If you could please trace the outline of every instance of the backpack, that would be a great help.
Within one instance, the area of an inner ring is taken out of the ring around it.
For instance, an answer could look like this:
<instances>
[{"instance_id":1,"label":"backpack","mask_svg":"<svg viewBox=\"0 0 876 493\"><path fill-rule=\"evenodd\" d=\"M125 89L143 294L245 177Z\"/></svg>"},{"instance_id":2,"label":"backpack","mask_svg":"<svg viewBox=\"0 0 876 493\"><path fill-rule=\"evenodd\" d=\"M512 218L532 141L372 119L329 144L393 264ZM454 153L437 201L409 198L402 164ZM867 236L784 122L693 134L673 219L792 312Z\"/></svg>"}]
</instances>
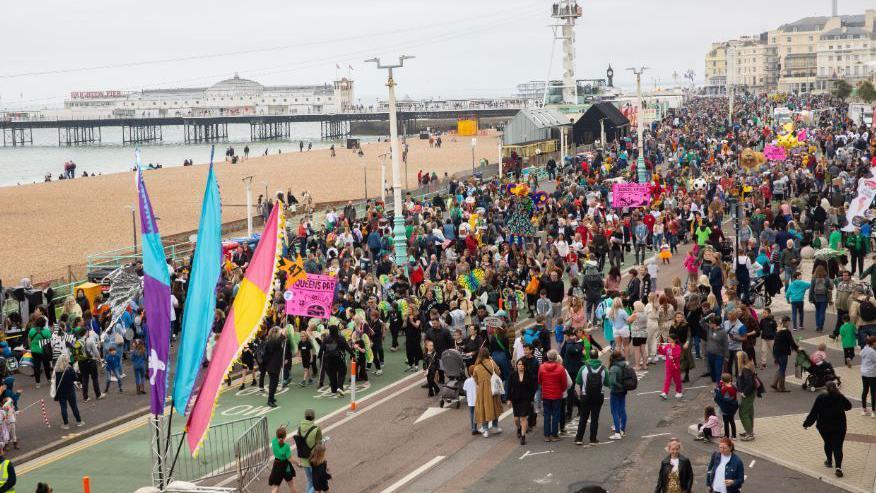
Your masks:
<instances>
[{"instance_id":1,"label":"backpack","mask_svg":"<svg viewBox=\"0 0 876 493\"><path fill-rule=\"evenodd\" d=\"M297 457L305 459L309 459L311 455L312 449L307 443L307 439L313 432L318 427L314 425L309 429L307 433L302 436L301 433L300 426L297 434L293 436L296 447Z\"/></svg>"},{"instance_id":2,"label":"backpack","mask_svg":"<svg viewBox=\"0 0 876 493\"><path fill-rule=\"evenodd\" d=\"M628 365L623 365L621 375L621 383L625 391L629 391L636 390L638 384L636 372Z\"/></svg>"},{"instance_id":3,"label":"backpack","mask_svg":"<svg viewBox=\"0 0 876 493\"><path fill-rule=\"evenodd\" d=\"M876 308L870 298L868 298L860 303L860 315L864 321L871 321L876 319Z\"/></svg>"},{"instance_id":4,"label":"backpack","mask_svg":"<svg viewBox=\"0 0 876 493\"><path fill-rule=\"evenodd\" d=\"M81 363L92 359L85 349L85 343L82 341L75 341L73 348L73 362Z\"/></svg>"},{"instance_id":5,"label":"backpack","mask_svg":"<svg viewBox=\"0 0 876 493\"><path fill-rule=\"evenodd\" d=\"M813 283L812 287L812 291L815 296L825 296L828 294L827 279L816 279Z\"/></svg>"},{"instance_id":6,"label":"backpack","mask_svg":"<svg viewBox=\"0 0 876 493\"><path fill-rule=\"evenodd\" d=\"M527 285L525 291L526 294L531 295L537 295L539 291L540 283L539 279L537 277L533 276Z\"/></svg>"},{"instance_id":7,"label":"backpack","mask_svg":"<svg viewBox=\"0 0 876 493\"><path fill-rule=\"evenodd\" d=\"M594 370L588 365L586 368L586 375L584 383L584 389L585 397L600 395L602 394L602 390L604 378L604 367L600 366L598 370Z\"/></svg>"},{"instance_id":8,"label":"backpack","mask_svg":"<svg viewBox=\"0 0 876 493\"><path fill-rule=\"evenodd\" d=\"M337 358L340 356L339 349L339 345L335 339L330 339L323 344L325 356Z\"/></svg>"}]
</instances>

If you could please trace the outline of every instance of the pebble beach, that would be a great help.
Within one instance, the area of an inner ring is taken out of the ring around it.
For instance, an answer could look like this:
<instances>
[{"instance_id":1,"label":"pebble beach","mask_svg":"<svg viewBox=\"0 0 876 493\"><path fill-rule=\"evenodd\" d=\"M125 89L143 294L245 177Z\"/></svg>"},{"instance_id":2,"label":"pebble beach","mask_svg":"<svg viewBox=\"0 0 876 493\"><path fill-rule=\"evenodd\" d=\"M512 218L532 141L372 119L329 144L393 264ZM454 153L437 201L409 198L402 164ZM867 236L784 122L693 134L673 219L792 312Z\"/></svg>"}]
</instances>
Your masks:
<instances>
[{"instance_id":1,"label":"pebble beach","mask_svg":"<svg viewBox=\"0 0 876 493\"><path fill-rule=\"evenodd\" d=\"M90 254L133 245L132 207L137 206L133 172L26 185L0 188L0 278L6 286L17 285L23 276L36 283L67 277L69 268L82 280L86 258ZM261 194L290 189L300 199L302 191L309 190L316 204L364 198L366 172L368 198L380 197L381 160L378 156L389 151L389 142L363 144L364 157L358 157L355 151L339 148L334 159L328 149L253 157L233 165L223 160L225 145L217 144L216 172L220 187L223 207L223 222L245 219L245 193L243 177L253 176L253 201ZM205 163L187 167L176 167L144 171L144 176L159 223L162 237L197 229L201 200L208 169ZM415 187L418 170L436 172L439 176L472 169L471 138L446 135L441 148L430 148L427 140L408 138L408 187ZM476 162L483 158L495 163L499 157L498 136L491 134L478 136L474 152ZM391 185L391 162L386 158L386 181ZM195 162L208 162L208 156L195 156ZM143 155L144 162L148 162L147 148ZM405 167L402 163L402 178L404 182ZM235 150L242 155L242 144Z\"/></svg>"}]
</instances>

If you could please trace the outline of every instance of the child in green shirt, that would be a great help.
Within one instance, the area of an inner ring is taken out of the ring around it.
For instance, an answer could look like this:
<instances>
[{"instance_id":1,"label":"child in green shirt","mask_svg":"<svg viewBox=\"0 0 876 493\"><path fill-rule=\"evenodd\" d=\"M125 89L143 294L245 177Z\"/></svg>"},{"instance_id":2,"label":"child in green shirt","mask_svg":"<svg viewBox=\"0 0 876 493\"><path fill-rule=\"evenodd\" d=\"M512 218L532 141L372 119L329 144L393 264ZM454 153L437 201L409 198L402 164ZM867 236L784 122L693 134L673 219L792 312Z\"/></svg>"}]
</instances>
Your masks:
<instances>
[{"instance_id":1,"label":"child in green shirt","mask_svg":"<svg viewBox=\"0 0 876 493\"><path fill-rule=\"evenodd\" d=\"M855 346L857 342L856 330L856 326L851 322L848 313L843 316L843 324L840 328L840 336L846 365L850 368L855 355Z\"/></svg>"}]
</instances>

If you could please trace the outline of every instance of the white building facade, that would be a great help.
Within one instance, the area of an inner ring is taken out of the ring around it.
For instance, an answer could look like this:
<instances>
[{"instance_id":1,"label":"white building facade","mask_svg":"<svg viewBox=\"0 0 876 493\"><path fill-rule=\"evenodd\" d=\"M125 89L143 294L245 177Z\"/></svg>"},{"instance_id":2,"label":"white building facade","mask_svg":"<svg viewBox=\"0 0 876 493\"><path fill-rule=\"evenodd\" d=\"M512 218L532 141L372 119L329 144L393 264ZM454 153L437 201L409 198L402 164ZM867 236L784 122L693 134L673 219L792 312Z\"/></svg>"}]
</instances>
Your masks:
<instances>
[{"instance_id":1,"label":"white building facade","mask_svg":"<svg viewBox=\"0 0 876 493\"><path fill-rule=\"evenodd\" d=\"M123 117L183 117L307 114L327 114L340 113L351 110L353 103L353 80L342 78L330 84L293 86L264 86L254 81L242 78L235 74L233 78L224 80L207 88L192 88L145 90L133 92L111 91L72 92L69 99L65 100L64 109L74 117L102 118Z\"/></svg>"},{"instance_id":2,"label":"white building facade","mask_svg":"<svg viewBox=\"0 0 876 493\"><path fill-rule=\"evenodd\" d=\"M826 17L808 17L789 23L757 36L745 36L741 38L713 44L706 56L706 90L713 89L722 82L753 92L828 92L834 81L843 79L853 85L874 75L876 58L876 9L867 9L864 14Z\"/></svg>"}]
</instances>

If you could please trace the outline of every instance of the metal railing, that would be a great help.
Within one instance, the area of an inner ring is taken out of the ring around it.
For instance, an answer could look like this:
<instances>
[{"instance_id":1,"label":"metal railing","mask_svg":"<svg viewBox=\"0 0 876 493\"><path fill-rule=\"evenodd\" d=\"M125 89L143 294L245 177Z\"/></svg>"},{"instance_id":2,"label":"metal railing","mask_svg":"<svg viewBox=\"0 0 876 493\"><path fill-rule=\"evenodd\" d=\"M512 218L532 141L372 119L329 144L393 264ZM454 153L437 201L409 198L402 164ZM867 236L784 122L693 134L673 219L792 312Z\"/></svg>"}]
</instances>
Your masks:
<instances>
[{"instance_id":1,"label":"metal railing","mask_svg":"<svg viewBox=\"0 0 876 493\"><path fill-rule=\"evenodd\" d=\"M270 441L267 424L267 418L263 417L250 427L237 441L234 446L238 485L238 491L247 491L250 484L257 479L266 468L272 459L272 453L270 447Z\"/></svg>"},{"instance_id":2,"label":"metal railing","mask_svg":"<svg viewBox=\"0 0 876 493\"><path fill-rule=\"evenodd\" d=\"M251 432L261 421L264 431L265 447L268 447L267 436L267 420L265 416L254 418L245 418L210 426L204 442L199 450L198 455L194 457L184 451L180 453L173 469L173 474L169 481L177 480L192 482L199 482L230 474L236 474L239 468L237 455L238 443L246 434ZM175 451L185 438L185 434L180 432L171 435L168 450ZM255 443L250 444L254 447Z\"/></svg>"}]
</instances>

